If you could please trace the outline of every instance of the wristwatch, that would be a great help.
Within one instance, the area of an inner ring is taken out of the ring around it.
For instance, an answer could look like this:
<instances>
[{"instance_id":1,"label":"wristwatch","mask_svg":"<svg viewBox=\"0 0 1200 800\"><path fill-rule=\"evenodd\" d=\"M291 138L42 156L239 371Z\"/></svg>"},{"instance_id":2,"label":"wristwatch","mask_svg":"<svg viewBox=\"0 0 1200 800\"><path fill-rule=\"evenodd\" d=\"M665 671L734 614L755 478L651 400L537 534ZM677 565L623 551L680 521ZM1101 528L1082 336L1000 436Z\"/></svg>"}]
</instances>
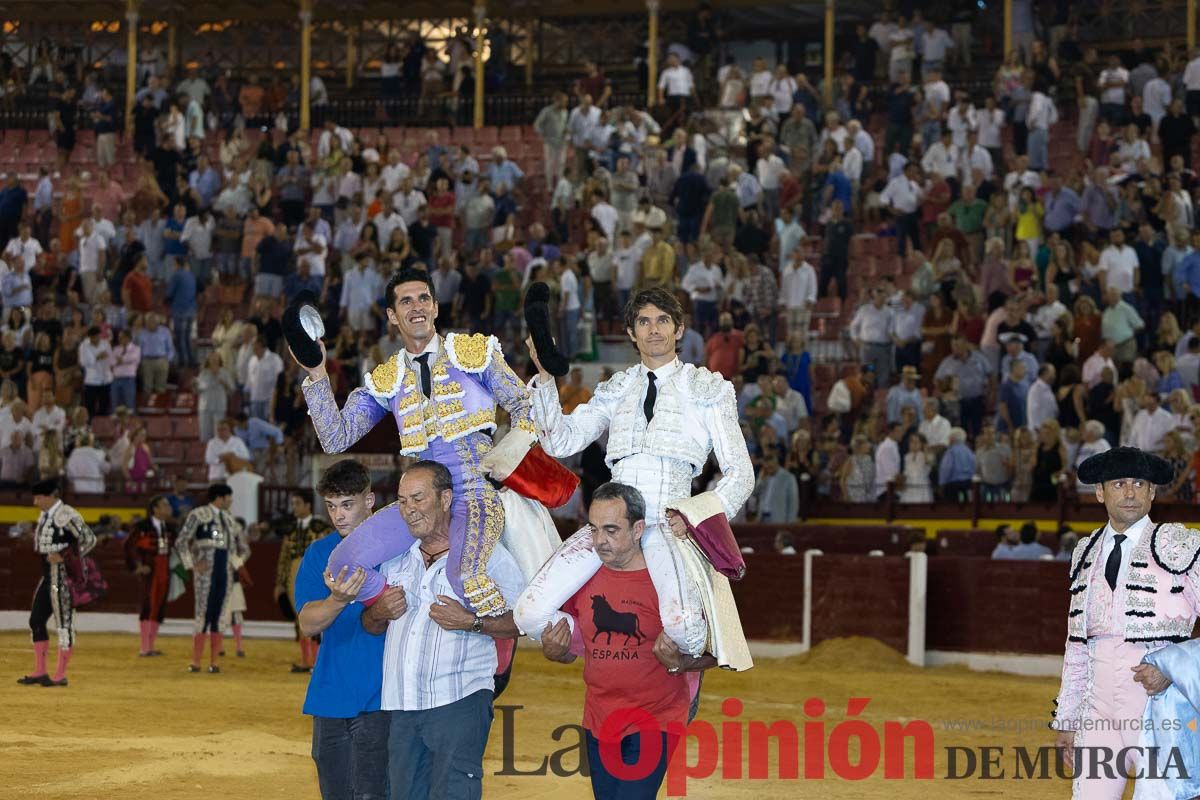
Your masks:
<instances>
[{"instance_id":1,"label":"wristwatch","mask_svg":"<svg viewBox=\"0 0 1200 800\"><path fill-rule=\"evenodd\" d=\"M483 625L484 621L482 617L477 614L471 626L470 631L476 633L483 633Z\"/></svg>"}]
</instances>

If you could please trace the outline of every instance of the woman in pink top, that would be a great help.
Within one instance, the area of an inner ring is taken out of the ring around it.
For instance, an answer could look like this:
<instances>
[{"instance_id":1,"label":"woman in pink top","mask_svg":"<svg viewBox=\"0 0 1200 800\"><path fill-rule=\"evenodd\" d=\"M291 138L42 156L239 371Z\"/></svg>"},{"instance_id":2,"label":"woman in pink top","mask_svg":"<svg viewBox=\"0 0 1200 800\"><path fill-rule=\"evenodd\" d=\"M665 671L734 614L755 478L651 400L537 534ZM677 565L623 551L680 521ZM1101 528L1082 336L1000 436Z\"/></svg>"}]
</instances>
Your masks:
<instances>
[{"instance_id":1,"label":"woman in pink top","mask_svg":"<svg viewBox=\"0 0 1200 800\"><path fill-rule=\"evenodd\" d=\"M147 433L144 427L136 430L126 457L124 468L127 492L141 493L146 491L147 480L155 476L154 461L147 442Z\"/></svg>"}]
</instances>

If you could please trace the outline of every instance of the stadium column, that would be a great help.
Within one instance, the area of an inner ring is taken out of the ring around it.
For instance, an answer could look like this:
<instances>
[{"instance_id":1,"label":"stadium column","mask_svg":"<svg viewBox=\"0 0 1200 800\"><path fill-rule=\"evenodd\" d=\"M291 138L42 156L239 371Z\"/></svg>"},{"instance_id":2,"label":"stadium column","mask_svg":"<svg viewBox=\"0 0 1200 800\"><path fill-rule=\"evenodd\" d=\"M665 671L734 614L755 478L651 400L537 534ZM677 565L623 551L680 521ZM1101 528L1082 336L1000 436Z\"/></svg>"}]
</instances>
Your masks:
<instances>
[{"instance_id":1,"label":"stadium column","mask_svg":"<svg viewBox=\"0 0 1200 800\"><path fill-rule=\"evenodd\" d=\"M1186 38L1189 51L1196 46L1196 0L1186 0L1187 4L1187 34Z\"/></svg>"},{"instance_id":2,"label":"stadium column","mask_svg":"<svg viewBox=\"0 0 1200 800\"><path fill-rule=\"evenodd\" d=\"M1004 45L1004 51L1003 58L1007 59L1008 55L1012 50L1013 45L1012 36L1012 0L1004 0L1004 33L1003 37Z\"/></svg>"},{"instance_id":3,"label":"stadium column","mask_svg":"<svg viewBox=\"0 0 1200 800\"><path fill-rule=\"evenodd\" d=\"M167 23L167 63L169 79L173 85L176 78L176 69L178 61L177 40L177 24L173 21Z\"/></svg>"},{"instance_id":4,"label":"stadium column","mask_svg":"<svg viewBox=\"0 0 1200 800\"><path fill-rule=\"evenodd\" d=\"M346 33L347 34L346 75L346 84L347 88L353 88L354 84L358 57L357 46L357 40L358 32L356 24L349 24Z\"/></svg>"},{"instance_id":5,"label":"stadium column","mask_svg":"<svg viewBox=\"0 0 1200 800\"><path fill-rule=\"evenodd\" d=\"M124 128L127 138L132 136L134 117L133 113L137 84L137 67L138 63L137 46L137 36L139 20L139 8L140 0L127 0L126 20L127 34L127 54L125 112Z\"/></svg>"},{"instance_id":6,"label":"stadium column","mask_svg":"<svg viewBox=\"0 0 1200 800\"><path fill-rule=\"evenodd\" d=\"M652 108L657 105L658 61L658 29L660 0L647 0L648 20L647 55L648 78L647 95L647 108Z\"/></svg>"},{"instance_id":7,"label":"stadium column","mask_svg":"<svg viewBox=\"0 0 1200 800\"><path fill-rule=\"evenodd\" d=\"M834 61L835 57L834 46L834 0L825 0L824 55L824 79L823 100L827 110L832 107L833 97Z\"/></svg>"},{"instance_id":8,"label":"stadium column","mask_svg":"<svg viewBox=\"0 0 1200 800\"><path fill-rule=\"evenodd\" d=\"M306 132L310 130L311 113L310 104L311 78L311 41L313 10L313 0L300 0L299 18L301 25L300 124L300 129Z\"/></svg>"},{"instance_id":9,"label":"stadium column","mask_svg":"<svg viewBox=\"0 0 1200 800\"><path fill-rule=\"evenodd\" d=\"M484 27L486 20L486 5L482 2L476 2L473 7L475 28L474 77L474 111L473 124L475 129L481 129L484 124L484 66L483 51L485 38Z\"/></svg>"}]
</instances>

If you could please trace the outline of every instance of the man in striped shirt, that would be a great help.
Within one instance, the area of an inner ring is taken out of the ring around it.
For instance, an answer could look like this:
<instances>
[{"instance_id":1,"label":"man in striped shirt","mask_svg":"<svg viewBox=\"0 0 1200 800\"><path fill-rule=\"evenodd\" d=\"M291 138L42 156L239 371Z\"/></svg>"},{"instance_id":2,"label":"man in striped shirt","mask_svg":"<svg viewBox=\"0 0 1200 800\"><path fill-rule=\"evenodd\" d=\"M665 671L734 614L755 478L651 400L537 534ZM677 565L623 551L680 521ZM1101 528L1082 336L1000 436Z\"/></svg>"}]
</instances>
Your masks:
<instances>
[{"instance_id":1,"label":"man in striped shirt","mask_svg":"<svg viewBox=\"0 0 1200 800\"><path fill-rule=\"evenodd\" d=\"M472 614L455 597L446 570L453 491L450 471L438 462L423 460L411 465L400 481L397 504L416 541L409 550L379 567L389 586L362 616L363 627L372 634L386 632L383 669L382 709L390 712L389 780L392 787L406 787L409 800L437 797L476 800L482 796L483 756L490 730L498 657L494 639L514 639L520 636L510 611L500 616L483 617ZM518 564L503 546L497 543L487 564L487 574L494 580L510 609L526 586Z\"/></svg>"}]
</instances>

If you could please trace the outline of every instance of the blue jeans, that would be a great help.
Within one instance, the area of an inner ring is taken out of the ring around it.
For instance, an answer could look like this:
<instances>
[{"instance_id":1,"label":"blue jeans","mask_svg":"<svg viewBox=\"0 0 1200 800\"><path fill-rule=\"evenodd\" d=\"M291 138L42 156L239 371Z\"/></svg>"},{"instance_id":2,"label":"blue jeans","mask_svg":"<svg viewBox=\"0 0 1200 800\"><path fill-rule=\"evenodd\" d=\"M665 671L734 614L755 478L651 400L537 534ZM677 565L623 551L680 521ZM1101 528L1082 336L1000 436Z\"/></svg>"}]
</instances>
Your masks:
<instances>
[{"instance_id":1,"label":"blue jeans","mask_svg":"<svg viewBox=\"0 0 1200 800\"><path fill-rule=\"evenodd\" d=\"M680 740L669 738L665 732L657 734L661 739L658 762L654 769L644 778L637 780L621 780L608 770L600 754L600 744L590 731L585 731L592 788L595 800L654 800L664 779L672 747ZM640 762L643 733L634 733L623 738L620 743L621 761L640 773L646 768Z\"/></svg>"},{"instance_id":2,"label":"blue jeans","mask_svg":"<svg viewBox=\"0 0 1200 800\"><path fill-rule=\"evenodd\" d=\"M345 719L339 718L313 717L312 757L316 765L321 796L325 800L386 800L388 793L387 758L390 718L388 711L363 712L356 717Z\"/></svg>"},{"instance_id":3,"label":"blue jeans","mask_svg":"<svg viewBox=\"0 0 1200 800\"><path fill-rule=\"evenodd\" d=\"M1048 169L1048 130L1039 128L1034 128L1029 130L1027 141L1027 146L1029 158L1029 166L1031 170L1042 171Z\"/></svg>"},{"instance_id":4,"label":"blue jeans","mask_svg":"<svg viewBox=\"0 0 1200 800\"><path fill-rule=\"evenodd\" d=\"M560 321L560 328L559 349L568 360L573 359L577 349L578 325L582 311L578 310L566 310Z\"/></svg>"},{"instance_id":5,"label":"blue jeans","mask_svg":"<svg viewBox=\"0 0 1200 800\"><path fill-rule=\"evenodd\" d=\"M110 390L110 406L113 410L124 405L127 409L136 410L136 378L132 377L125 378L114 378Z\"/></svg>"},{"instance_id":6,"label":"blue jeans","mask_svg":"<svg viewBox=\"0 0 1200 800\"><path fill-rule=\"evenodd\" d=\"M248 413L250 417L261 419L269 422L269 401L257 402L253 401L248 404Z\"/></svg>"},{"instance_id":7,"label":"blue jeans","mask_svg":"<svg viewBox=\"0 0 1200 800\"><path fill-rule=\"evenodd\" d=\"M388 745L388 778L391 786L404 791L396 796L412 800L446 799L451 800L479 800L482 796L483 757L493 717L493 692L483 689L451 704L427 710L390 712L390 731Z\"/></svg>"},{"instance_id":8,"label":"blue jeans","mask_svg":"<svg viewBox=\"0 0 1200 800\"><path fill-rule=\"evenodd\" d=\"M194 313L184 315L173 315L172 320L174 344L178 366L195 366L196 362L192 344L191 330L195 317Z\"/></svg>"}]
</instances>

